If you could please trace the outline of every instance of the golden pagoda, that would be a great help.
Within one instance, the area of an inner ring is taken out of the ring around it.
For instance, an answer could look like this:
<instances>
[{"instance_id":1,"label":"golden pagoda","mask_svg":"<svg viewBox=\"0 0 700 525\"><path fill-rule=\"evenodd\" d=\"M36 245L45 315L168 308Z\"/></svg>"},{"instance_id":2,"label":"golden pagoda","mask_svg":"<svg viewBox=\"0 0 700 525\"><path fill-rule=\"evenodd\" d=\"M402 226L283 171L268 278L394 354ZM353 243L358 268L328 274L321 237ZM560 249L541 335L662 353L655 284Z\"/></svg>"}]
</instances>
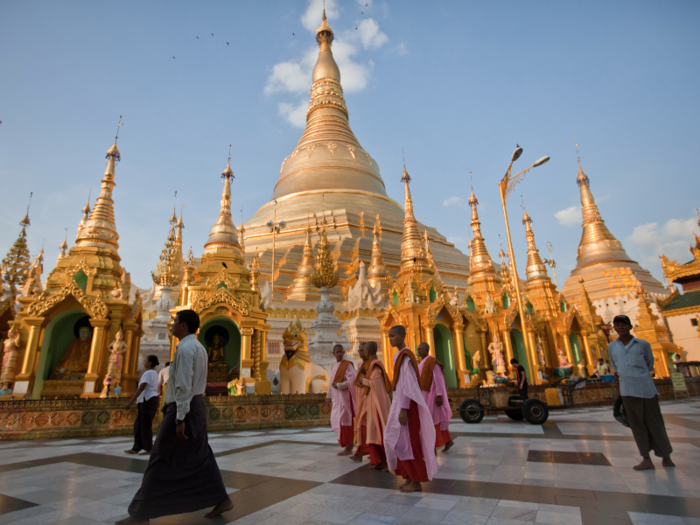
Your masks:
<instances>
[{"instance_id":1,"label":"golden pagoda","mask_svg":"<svg viewBox=\"0 0 700 525\"><path fill-rule=\"evenodd\" d=\"M171 310L173 317L182 309L191 309L199 313L201 325L197 335L200 342L208 349L209 365L207 384L207 395L224 395L227 382L239 377L244 377L248 385L253 385L256 394L270 394L271 382L267 379L266 340L270 326L266 324L267 313L260 308L260 295L257 283L259 261L255 256L248 270L239 242L238 233L231 216L231 183L234 175L229 162L222 174L223 187L218 220L211 229L200 263L196 264L190 255L185 263L180 305ZM171 345L171 360L174 355L177 341L173 339Z\"/></svg>"},{"instance_id":2,"label":"golden pagoda","mask_svg":"<svg viewBox=\"0 0 700 525\"><path fill-rule=\"evenodd\" d=\"M666 300L660 302L663 314L673 336L673 343L683 347L682 357L687 361L700 361L700 236L695 235L695 243L689 247L693 259L684 264L669 260L665 255L661 257L663 271L673 292ZM674 283L681 284L683 291L682 295L673 287ZM700 228L700 212L698 212L698 225Z\"/></svg>"},{"instance_id":3,"label":"golden pagoda","mask_svg":"<svg viewBox=\"0 0 700 525\"><path fill-rule=\"evenodd\" d=\"M2 261L3 274L2 277L4 284L8 286L13 296L24 286L30 264L30 256L27 243L27 239L26 228L30 225L29 212L29 205L27 211L24 217L20 222L21 229L17 238L5 257Z\"/></svg>"},{"instance_id":4,"label":"golden pagoda","mask_svg":"<svg viewBox=\"0 0 700 525\"><path fill-rule=\"evenodd\" d=\"M14 322L20 329L22 353L17 363L21 366L17 374L14 393L35 399L43 397L97 397L102 389L108 362L109 348L119 330L128 349L124 356L120 385L125 396L135 390L142 320L140 299L129 303L128 292L130 285L129 274L122 268L118 250L118 235L115 220L112 194L115 183L115 168L120 158L116 140L107 152L107 167L101 183L101 191L92 211L86 206L75 243L65 256L60 257L47 279L45 288L40 295L26 295L17 299L22 306Z\"/></svg>"},{"instance_id":5,"label":"golden pagoda","mask_svg":"<svg viewBox=\"0 0 700 525\"><path fill-rule=\"evenodd\" d=\"M636 303L630 300L636 293L637 281L641 284L652 299L662 299L668 295L668 290L645 269L629 257L622 245L608 229L603 220L590 189L590 178L583 172L579 161L578 175L576 181L580 190L583 221L583 233L577 252L577 264L561 290L562 294L574 303L580 302L580 294L579 277L584 278L584 286L599 314L607 324L619 313L627 315L634 321Z\"/></svg>"},{"instance_id":6,"label":"golden pagoda","mask_svg":"<svg viewBox=\"0 0 700 525\"><path fill-rule=\"evenodd\" d=\"M355 283L360 262L371 268L372 252L383 259L383 264L370 269L367 274L370 282L382 281L383 293L389 288L389 277L400 270L404 211L399 204L387 196L385 185L376 162L355 137L349 123L349 112L344 98L340 72L332 53L334 34L324 15L322 22L316 32L319 54L313 73L305 129L293 151L283 160L270 202L261 207L245 224L246 232L245 238L247 255L261 252L261 279L270 280L273 236L267 223L273 219L275 208L277 219L286 221L286 228L275 235L277 259L275 266L275 305L265 305L270 313L283 312L286 301L310 300L314 296L300 290L305 274L299 274L300 268L305 268L303 247L306 243L308 210L317 218L313 231L320 232L319 222L326 221L329 246L339 280L331 295L335 301L344 297L351 285ZM468 274L468 258L436 231L431 229L431 248L435 264L447 285L465 287ZM364 236L367 226L367 209L382 219L381 232L376 251L370 238ZM423 242L419 235L416 241L422 246ZM298 307L310 309L312 305Z\"/></svg>"}]
</instances>

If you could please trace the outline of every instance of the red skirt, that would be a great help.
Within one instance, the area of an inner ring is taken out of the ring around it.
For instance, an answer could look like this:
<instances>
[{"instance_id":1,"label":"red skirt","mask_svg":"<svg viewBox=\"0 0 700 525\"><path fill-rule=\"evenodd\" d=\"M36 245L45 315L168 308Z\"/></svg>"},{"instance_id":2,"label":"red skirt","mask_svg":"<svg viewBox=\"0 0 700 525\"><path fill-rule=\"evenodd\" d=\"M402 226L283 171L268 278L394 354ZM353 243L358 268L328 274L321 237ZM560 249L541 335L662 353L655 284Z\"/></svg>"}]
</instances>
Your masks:
<instances>
[{"instance_id":1,"label":"red skirt","mask_svg":"<svg viewBox=\"0 0 700 525\"><path fill-rule=\"evenodd\" d=\"M420 430L420 422L418 409L415 401L411 401L408 411L408 423L410 440L414 459L403 461L397 458L397 466L395 474L416 482L428 482L429 480L423 454Z\"/></svg>"},{"instance_id":2,"label":"red skirt","mask_svg":"<svg viewBox=\"0 0 700 525\"><path fill-rule=\"evenodd\" d=\"M440 430L440 424L436 424L435 427L436 437L436 441L435 448L438 448L446 444L451 441L451 437L448 429L444 430Z\"/></svg>"}]
</instances>

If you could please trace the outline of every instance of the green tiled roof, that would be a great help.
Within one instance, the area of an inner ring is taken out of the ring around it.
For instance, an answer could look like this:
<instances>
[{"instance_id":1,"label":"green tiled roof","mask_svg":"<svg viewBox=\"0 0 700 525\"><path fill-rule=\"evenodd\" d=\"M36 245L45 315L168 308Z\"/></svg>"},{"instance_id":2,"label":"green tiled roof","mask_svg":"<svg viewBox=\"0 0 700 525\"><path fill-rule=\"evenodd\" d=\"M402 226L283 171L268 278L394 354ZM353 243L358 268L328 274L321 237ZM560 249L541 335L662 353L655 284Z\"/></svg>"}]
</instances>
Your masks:
<instances>
[{"instance_id":1,"label":"green tiled roof","mask_svg":"<svg viewBox=\"0 0 700 525\"><path fill-rule=\"evenodd\" d=\"M696 290L687 292L677 297L670 302L667 306L663 308L663 311L667 311L700 305L700 290Z\"/></svg>"}]
</instances>

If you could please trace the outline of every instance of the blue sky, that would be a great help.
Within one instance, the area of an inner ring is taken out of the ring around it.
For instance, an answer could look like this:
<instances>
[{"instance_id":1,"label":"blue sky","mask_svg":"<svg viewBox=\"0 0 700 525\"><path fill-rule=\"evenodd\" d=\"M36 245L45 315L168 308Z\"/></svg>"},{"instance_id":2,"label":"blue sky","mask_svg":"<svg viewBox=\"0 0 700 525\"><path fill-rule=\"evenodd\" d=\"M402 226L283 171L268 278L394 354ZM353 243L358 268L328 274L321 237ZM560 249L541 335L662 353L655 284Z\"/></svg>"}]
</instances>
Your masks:
<instances>
[{"instance_id":1,"label":"blue sky","mask_svg":"<svg viewBox=\"0 0 700 525\"><path fill-rule=\"evenodd\" d=\"M694 154L700 141L699 2L683 2L376 2L327 2L352 127L363 147L377 159L390 196L401 202L401 147L413 182L416 213L467 252L469 171L479 200L483 233L492 256L498 254L498 234L505 234L497 187L517 142L525 149L516 166L523 168L545 154L553 160L529 173L509 203L514 245L521 271L526 259L520 193L524 198L542 254L552 242L560 285L573 267L581 234L575 142L605 222L634 258L660 278L659 251L685 261L697 226L700 186ZM71 245L90 188L95 199L104 169L104 153L112 143L119 115L124 115L119 144L122 155L114 193L122 261L136 285L147 287L166 235L175 190L184 209L185 244L199 254L218 212L222 172L232 143L233 203L248 218L269 199L282 161L301 136L298 107L308 101L311 61L316 48L312 30L320 21L320 1L263 2L3 2L0 6L0 179L4 199L0 211L0 251L4 255L16 237L30 191L34 192L28 243L35 254L45 239L46 274L53 266L66 227Z\"/></svg>"}]
</instances>

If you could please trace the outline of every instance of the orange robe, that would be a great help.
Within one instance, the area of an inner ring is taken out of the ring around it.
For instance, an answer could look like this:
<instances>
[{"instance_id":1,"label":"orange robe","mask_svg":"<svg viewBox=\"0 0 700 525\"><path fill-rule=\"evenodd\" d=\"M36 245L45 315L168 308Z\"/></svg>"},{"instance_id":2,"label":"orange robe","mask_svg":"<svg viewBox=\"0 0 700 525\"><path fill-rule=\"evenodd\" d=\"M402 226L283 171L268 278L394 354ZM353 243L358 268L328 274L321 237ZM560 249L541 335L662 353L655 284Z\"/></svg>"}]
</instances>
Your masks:
<instances>
[{"instance_id":1,"label":"orange robe","mask_svg":"<svg viewBox=\"0 0 700 525\"><path fill-rule=\"evenodd\" d=\"M383 436L391 406L391 401L389 394L391 383L383 366L379 360L375 360L368 366L367 377L360 379L366 394L365 409L363 418L360 422L358 428L358 443L368 449L370 457L370 463L374 465L383 463L386 459L383 444Z\"/></svg>"},{"instance_id":2,"label":"orange robe","mask_svg":"<svg viewBox=\"0 0 700 525\"><path fill-rule=\"evenodd\" d=\"M366 432L366 427L363 431L363 426L365 426L366 412L366 391L361 382L361 380L366 375L360 372L363 367L366 371L369 365L369 360L363 360L361 367L358 371L354 382L356 394L356 403L357 401L356 411L355 428L357 435L357 443L358 445L355 454L361 456L370 454L370 451L368 447L361 444L365 441L360 438L363 432Z\"/></svg>"}]
</instances>

